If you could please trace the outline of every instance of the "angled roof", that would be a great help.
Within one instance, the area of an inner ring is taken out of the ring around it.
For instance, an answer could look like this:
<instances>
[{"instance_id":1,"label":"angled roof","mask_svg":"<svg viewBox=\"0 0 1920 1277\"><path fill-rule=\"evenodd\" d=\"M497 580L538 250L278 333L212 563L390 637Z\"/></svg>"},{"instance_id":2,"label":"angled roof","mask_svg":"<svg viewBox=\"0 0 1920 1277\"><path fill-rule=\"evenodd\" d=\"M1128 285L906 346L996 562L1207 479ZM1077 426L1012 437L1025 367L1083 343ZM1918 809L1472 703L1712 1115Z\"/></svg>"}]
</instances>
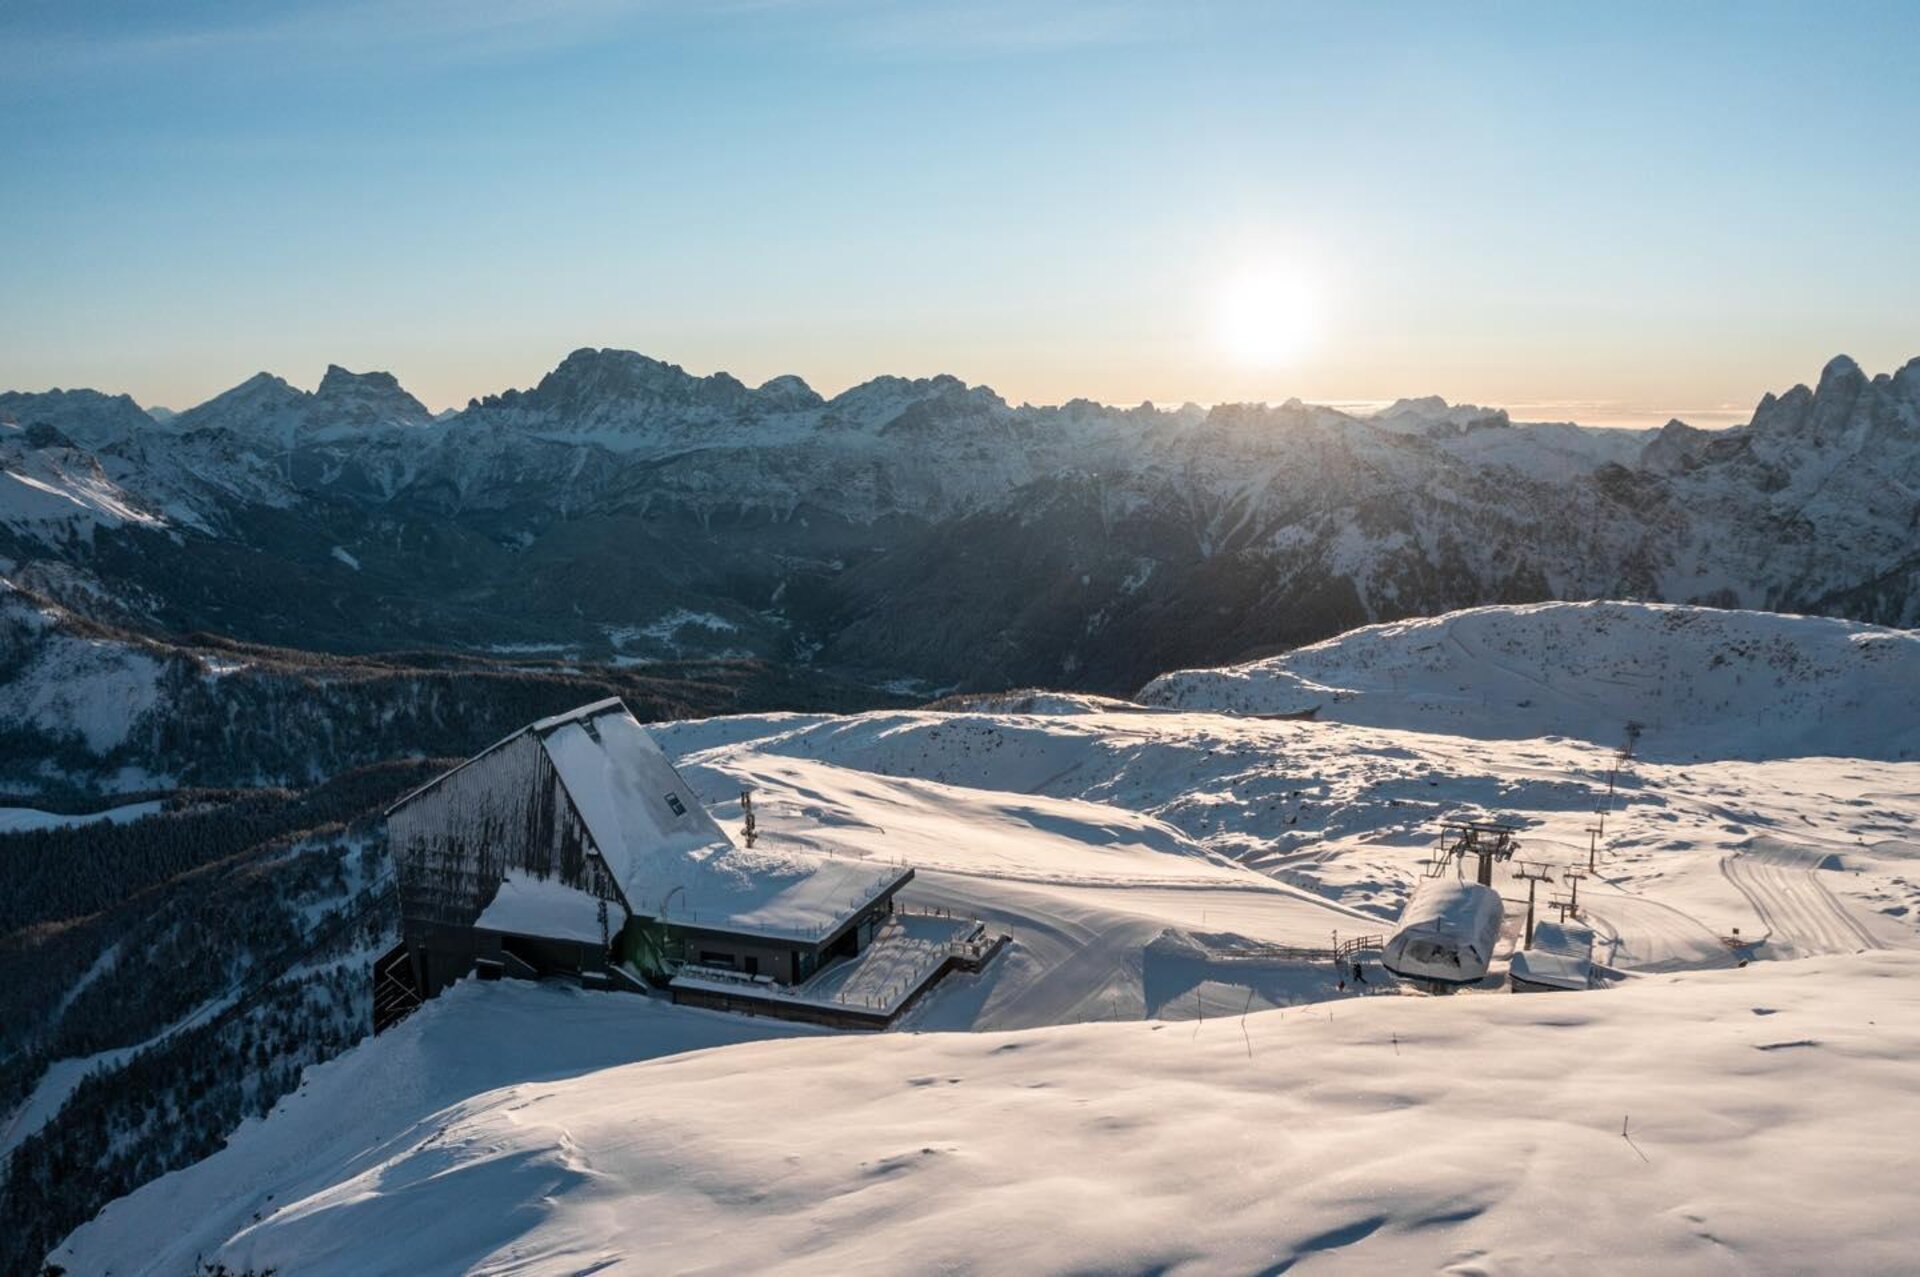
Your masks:
<instances>
[{"instance_id":1,"label":"angled roof","mask_svg":"<svg viewBox=\"0 0 1920 1277\"><path fill-rule=\"evenodd\" d=\"M535 726L559 776L633 913L680 924L808 940L824 938L852 915L905 880L912 872L863 860L739 848L726 835L648 733L617 700Z\"/></svg>"},{"instance_id":2,"label":"angled roof","mask_svg":"<svg viewBox=\"0 0 1920 1277\"><path fill-rule=\"evenodd\" d=\"M585 721L598 715L614 711L628 712L620 698L614 697L587 704L561 714L541 719L511 732L462 762L429 780L395 800L383 812L383 816L391 816L395 811L436 788L449 778L523 736L541 734L568 723Z\"/></svg>"},{"instance_id":3,"label":"angled roof","mask_svg":"<svg viewBox=\"0 0 1920 1277\"><path fill-rule=\"evenodd\" d=\"M528 733L538 738L631 913L687 926L807 941L826 939L856 913L912 876L912 870L856 859L736 847L656 743L618 698L611 698L532 723L482 751L477 760ZM430 790L475 760L471 759L395 802L388 814Z\"/></svg>"}]
</instances>

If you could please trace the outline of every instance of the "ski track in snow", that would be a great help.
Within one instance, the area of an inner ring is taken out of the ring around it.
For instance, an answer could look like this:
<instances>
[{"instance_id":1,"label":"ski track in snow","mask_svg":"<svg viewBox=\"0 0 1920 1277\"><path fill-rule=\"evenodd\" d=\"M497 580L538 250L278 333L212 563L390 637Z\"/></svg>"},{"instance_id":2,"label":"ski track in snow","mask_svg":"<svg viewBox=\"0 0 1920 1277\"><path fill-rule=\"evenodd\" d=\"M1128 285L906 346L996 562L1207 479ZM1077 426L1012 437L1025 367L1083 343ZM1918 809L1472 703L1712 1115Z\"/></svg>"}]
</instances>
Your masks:
<instances>
[{"instance_id":1,"label":"ski track in snow","mask_svg":"<svg viewBox=\"0 0 1920 1277\"><path fill-rule=\"evenodd\" d=\"M1766 946L1802 956L1849 953L1886 947L1862 925L1819 879L1815 853L1764 856L1745 851L1721 859L1720 870L1752 905L1766 929Z\"/></svg>"}]
</instances>

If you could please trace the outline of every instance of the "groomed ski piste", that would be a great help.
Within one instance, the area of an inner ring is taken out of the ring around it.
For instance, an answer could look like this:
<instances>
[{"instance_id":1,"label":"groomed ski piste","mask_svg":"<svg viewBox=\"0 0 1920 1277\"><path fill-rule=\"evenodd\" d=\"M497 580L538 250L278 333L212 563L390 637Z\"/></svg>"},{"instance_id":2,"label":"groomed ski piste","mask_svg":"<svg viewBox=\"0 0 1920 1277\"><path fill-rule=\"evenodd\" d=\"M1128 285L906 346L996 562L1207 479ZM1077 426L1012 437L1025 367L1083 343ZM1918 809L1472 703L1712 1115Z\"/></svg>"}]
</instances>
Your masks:
<instances>
[{"instance_id":1,"label":"groomed ski piste","mask_svg":"<svg viewBox=\"0 0 1920 1277\"><path fill-rule=\"evenodd\" d=\"M654 726L655 737L725 825L751 786L762 845L915 865L905 905L983 919L1014 942L979 974L949 977L886 1034L844 1034L554 985L462 983L386 1034L308 1072L300 1089L212 1157L114 1202L49 1257L76 1274L180 1274L200 1259L284 1274L700 1272L1266 1272L1909 1271L1920 1239L1904 1184L1920 1110L1912 1063L1920 1056L1920 767L1883 671L1917 669L1915 635L1823 620L1689 609L1682 625L1704 664L1723 652L1826 654L1797 681L1743 678L1723 713L1672 651L1654 666L1638 650L1672 639L1675 609L1611 604L1480 610L1400 628L1429 643L1466 618L1444 676L1529 705L1458 695L1436 719L1433 688L1366 680L1393 643L1376 628L1296 654L1330 695L1309 721L1259 717L1309 708L1249 693L1269 681L1293 698L1305 677L1271 663L1157 680L1148 706L1065 694L984 698L941 712L739 717ZM1527 859L1585 867L1598 808L1607 823L1596 872L1578 887L1598 988L1513 998L1503 983L1523 922L1525 884L1494 870L1508 913L1489 978L1450 997L1283 953L1391 930L1447 819L1512 821ZM1503 612L1509 627L1554 626L1548 661L1511 642L1476 667ZM1648 670L1615 715L1592 672L1612 661ZM1698 703L1650 722L1660 678L1689 681ZM1812 739L1849 742L1851 756L1801 754ZM1619 763L1627 720L1643 723L1635 758Z\"/></svg>"}]
</instances>

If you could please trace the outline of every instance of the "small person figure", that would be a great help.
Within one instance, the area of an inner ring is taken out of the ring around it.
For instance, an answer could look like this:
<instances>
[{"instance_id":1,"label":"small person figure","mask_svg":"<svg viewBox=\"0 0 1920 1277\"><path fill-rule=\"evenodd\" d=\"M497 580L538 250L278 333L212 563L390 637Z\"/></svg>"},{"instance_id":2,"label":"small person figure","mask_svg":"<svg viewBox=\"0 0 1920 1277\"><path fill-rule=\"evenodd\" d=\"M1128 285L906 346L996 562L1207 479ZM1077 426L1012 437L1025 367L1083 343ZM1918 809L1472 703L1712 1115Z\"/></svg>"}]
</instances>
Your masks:
<instances>
[{"instance_id":1,"label":"small person figure","mask_svg":"<svg viewBox=\"0 0 1920 1277\"><path fill-rule=\"evenodd\" d=\"M1365 984L1366 980L1364 974L1363 964L1356 959L1352 964L1352 976L1356 984Z\"/></svg>"}]
</instances>

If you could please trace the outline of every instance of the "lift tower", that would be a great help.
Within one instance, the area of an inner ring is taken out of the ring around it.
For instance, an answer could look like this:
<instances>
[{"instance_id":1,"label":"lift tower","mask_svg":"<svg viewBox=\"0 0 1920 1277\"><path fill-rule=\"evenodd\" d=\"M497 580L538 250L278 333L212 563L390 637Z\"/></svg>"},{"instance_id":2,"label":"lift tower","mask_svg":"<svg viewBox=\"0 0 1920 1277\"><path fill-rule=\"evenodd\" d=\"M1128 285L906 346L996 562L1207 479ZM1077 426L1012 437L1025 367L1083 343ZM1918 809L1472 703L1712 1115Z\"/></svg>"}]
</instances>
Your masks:
<instances>
[{"instance_id":1,"label":"lift tower","mask_svg":"<svg viewBox=\"0 0 1920 1277\"><path fill-rule=\"evenodd\" d=\"M1477 861L1476 880L1480 885L1491 887L1493 883L1493 864L1511 860L1519 847L1516 826L1499 822L1447 822L1442 825L1441 844L1437 862L1442 865L1449 860L1457 860L1463 864L1470 856Z\"/></svg>"},{"instance_id":2,"label":"lift tower","mask_svg":"<svg viewBox=\"0 0 1920 1277\"><path fill-rule=\"evenodd\" d=\"M1528 882L1529 889L1525 935L1523 947L1529 948L1533 945L1535 926L1535 894L1537 886L1543 882L1550 883L1554 881L1550 868L1545 862L1523 862L1515 872L1515 876Z\"/></svg>"}]
</instances>

